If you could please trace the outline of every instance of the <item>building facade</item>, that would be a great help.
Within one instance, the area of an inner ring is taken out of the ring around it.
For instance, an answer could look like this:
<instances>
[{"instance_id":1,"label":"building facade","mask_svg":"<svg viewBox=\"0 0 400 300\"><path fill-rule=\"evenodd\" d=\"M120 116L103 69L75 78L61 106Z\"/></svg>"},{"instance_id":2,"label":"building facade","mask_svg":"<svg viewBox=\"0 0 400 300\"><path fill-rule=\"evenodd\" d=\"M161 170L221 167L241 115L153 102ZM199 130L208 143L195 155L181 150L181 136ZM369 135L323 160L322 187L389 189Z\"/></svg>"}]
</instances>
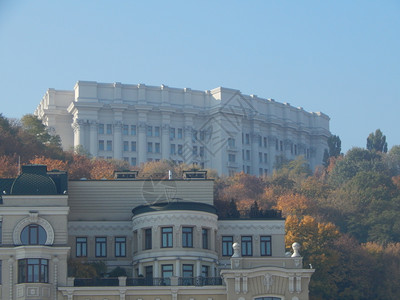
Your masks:
<instances>
[{"instance_id":1,"label":"building facade","mask_svg":"<svg viewBox=\"0 0 400 300\"><path fill-rule=\"evenodd\" d=\"M296 246L292 255L285 253L284 245L285 221L276 211L268 217L260 219L219 219L213 203L213 181L201 176L189 176L181 180L137 180L133 177L122 176L112 180L87 181L67 181L67 173L58 171L47 172L44 165L29 165L22 168L22 173L15 179L0 179L1 196L0 201L0 299L19 300L141 300L228 300L232 299L249 300L307 300L309 282L314 269L302 269L302 260ZM106 266L106 273L118 268L126 271L125 276L93 278L74 278L73 263L100 262Z\"/></svg>"},{"instance_id":2,"label":"building facade","mask_svg":"<svg viewBox=\"0 0 400 300\"><path fill-rule=\"evenodd\" d=\"M243 95L240 91L221 87L205 91L171 88L164 85L158 87L141 84L135 85L116 83L103 83L78 81L73 91L48 90L37 108L35 113L52 132L60 135L65 150L81 146L95 157L120 159L128 161L132 165L164 159L191 164L197 164L201 167L215 169L221 174L231 174L242 171L256 176L271 173L276 163L283 159L293 159L302 154L308 161L312 169L321 164L329 135L329 117L321 112L310 113L300 108L296 108L287 103L281 103L251 95Z\"/></svg>"}]
</instances>

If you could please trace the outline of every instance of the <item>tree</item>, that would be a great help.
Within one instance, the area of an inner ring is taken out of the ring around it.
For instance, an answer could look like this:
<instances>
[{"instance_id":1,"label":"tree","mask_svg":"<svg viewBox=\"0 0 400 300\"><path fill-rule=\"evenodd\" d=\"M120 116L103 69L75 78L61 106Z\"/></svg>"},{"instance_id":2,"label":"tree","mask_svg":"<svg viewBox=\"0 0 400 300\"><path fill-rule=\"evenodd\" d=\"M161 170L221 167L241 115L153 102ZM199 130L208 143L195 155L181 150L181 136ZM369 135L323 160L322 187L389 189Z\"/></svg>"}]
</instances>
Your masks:
<instances>
[{"instance_id":1,"label":"tree","mask_svg":"<svg viewBox=\"0 0 400 300\"><path fill-rule=\"evenodd\" d=\"M376 129L375 133L370 133L367 139L367 144L366 146L368 151L373 151L386 153L388 149L387 147L386 136L382 133L380 129Z\"/></svg>"},{"instance_id":2,"label":"tree","mask_svg":"<svg viewBox=\"0 0 400 300\"><path fill-rule=\"evenodd\" d=\"M21 118L21 120L22 128L28 133L37 138L41 143L46 144L52 144L59 147L61 146L61 140L59 136L57 135L51 135L46 127L36 116L29 114L25 115Z\"/></svg>"},{"instance_id":3,"label":"tree","mask_svg":"<svg viewBox=\"0 0 400 300\"><path fill-rule=\"evenodd\" d=\"M17 177L18 173L18 159L16 155L14 155L16 154L8 156L4 155L0 156L0 178L13 178Z\"/></svg>"},{"instance_id":4,"label":"tree","mask_svg":"<svg viewBox=\"0 0 400 300\"><path fill-rule=\"evenodd\" d=\"M257 201L255 200L251 206L250 208L249 217L252 218L258 218L262 216L262 212L259 208Z\"/></svg>"},{"instance_id":5,"label":"tree","mask_svg":"<svg viewBox=\"0 0 400 300\"><path fill-rule=\"evenodd\" d=\"M68 163L61 160L54 159L43 157L45 156L36 156L34 159L30 160L30 163L33 164L39 164L46 165L48 171L52 170L56 170L67 171L67 169Z\"/></svg>"},{"instance_id":6,"label":"tree","mask_svg":"<svg viewBox=\"0 0 400 300\"><path fill-rule=\"evenodd\" d=\"M231 199L231 200L227 209L226 216L226 217L231 218L238 218L240 217L240 213L237 208L236 203L234 199Z\"/></svg>"}]
</instances>

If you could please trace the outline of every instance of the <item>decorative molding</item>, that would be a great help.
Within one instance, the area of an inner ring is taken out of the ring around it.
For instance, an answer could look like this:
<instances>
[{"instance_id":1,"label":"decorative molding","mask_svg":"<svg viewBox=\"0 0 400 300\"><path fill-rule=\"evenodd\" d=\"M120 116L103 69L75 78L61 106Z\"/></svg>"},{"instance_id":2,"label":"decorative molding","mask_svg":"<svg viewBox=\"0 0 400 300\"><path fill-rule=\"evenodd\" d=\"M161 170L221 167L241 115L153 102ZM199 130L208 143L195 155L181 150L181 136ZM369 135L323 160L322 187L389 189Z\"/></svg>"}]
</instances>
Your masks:
<instances>
[{"instance_id":1,"label":"decorative molding","mask_svg":"<svg viewBox=\"0 0 400 300\"><path fill-rule=\"evenodd\" d=\"M50 223L46 220L40 217L39 217L37 213L30 213L29 217L27 217L18 222L13 231L13 243L16 245L22 245L21 238L21 233L23 229L27 226L31 224L37 224L43 227L46 232L47 236L46 240L45 245L52 245L54 242L54 232L53 228Z\"/></svg>"}]
</instances>

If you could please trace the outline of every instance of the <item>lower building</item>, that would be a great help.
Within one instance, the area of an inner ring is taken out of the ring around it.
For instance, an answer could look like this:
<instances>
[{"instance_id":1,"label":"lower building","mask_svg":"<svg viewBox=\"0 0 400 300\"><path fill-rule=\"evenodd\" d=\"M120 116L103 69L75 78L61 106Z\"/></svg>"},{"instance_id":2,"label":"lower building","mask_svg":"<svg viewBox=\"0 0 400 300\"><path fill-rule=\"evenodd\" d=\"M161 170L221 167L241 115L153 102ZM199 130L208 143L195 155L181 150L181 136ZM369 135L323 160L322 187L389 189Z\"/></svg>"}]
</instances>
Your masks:
<instances>
[{"instance_id":1,"label":"lower building","mask_svg":"<svg viewBox=\"0 0 400 300\"><path fill-rule=\"evenodd\" d=\"M286 254L284 246L285 221L278 211L270 211L267 217L255 219L220 219L213 204L213 181L206 179L206 172L188 173L180 180L169 180L157 179L141 180L135 179L135 173L116 174L116 180L81 181L67 181L67 173L58 171L47 172L45 165L30 165L22 167L22 173L15 179L0 179L1 196L0 201L0 298L14 300L54 300L211 300L293 300L308 299L308 285L314 269L303 269L301 256L298 252L298 245L294 245L294 253ZM96 273L90 273L96 266L103 270Z\"/></svg>"}]
</instances>

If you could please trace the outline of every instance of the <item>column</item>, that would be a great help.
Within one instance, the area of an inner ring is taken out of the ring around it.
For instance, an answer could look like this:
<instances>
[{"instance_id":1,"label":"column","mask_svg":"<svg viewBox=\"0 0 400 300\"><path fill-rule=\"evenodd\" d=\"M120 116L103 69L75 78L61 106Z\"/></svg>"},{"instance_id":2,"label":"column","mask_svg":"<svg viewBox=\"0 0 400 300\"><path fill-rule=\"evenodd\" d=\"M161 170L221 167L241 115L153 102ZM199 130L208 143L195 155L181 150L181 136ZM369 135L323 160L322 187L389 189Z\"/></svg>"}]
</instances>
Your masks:
<instances>
[{"instance_id":1,"label":"column","mask_svg":"<svg viewBox=\"0 0 400 300\"><path fill-rule=\"evenodd\" d=\"M196 262L196 276L199 277L201 276L201 259L198 259Z\"/></svg>"},{"instance_id":2,"label":"column","mask_svg":"<svg viewBox=\"0 0 400 300\"><path fill-rule=\"evenodd\" d=\"M90 123L90 143L89 150L92 156L95 157L97 156L98 144L98 134L97 121L93 120L91 120Z\"/></svg>"},{"instance_id":3,"label":"column","mask_svg":"<svg viewBox=\"0 0 400 300\"><path fill-rule=\"evenodd\" d=\"M258 176L259 174L258 170L259 162L259 152L258 139L260 135L257 133L253 132L252 134L251 132L251 156L252 154L251 161L251 174Z\"/></svg>"},{"instance_id":4,"label":"column","mask_svg":"<svg viewBox=\"0 0 400 300\"><path fill-rule=\"evenodd\" d=\"M185 117L185 123L183 131L184 135L183 155L184 161L185 163L190 164L193 162L193 145L192 138L193 122L192 117Z\"/></svg>"},{"instance_id":5,"label":"column","mask_svg":"<svg viewBox=\"0 0 400 300\"><path fill-rule=\"evenodd\" d=\"M170 127L170 115L167 113L162 113L162 130L161 143L161 147L162 159L169 159L170 147L169 133Z\"/></svg>"},{"instance_id":6,"label":"column","mask_svg":"<svg viewBox=\"0 0 400 300\"><path fill-rule=\"evenodd\" d=\"M143 271L143 263L139 262L138 263L138 275L143 275L144 274Z\"/></svg>"},{"instance_id":7,"label":"column","mask_svg":"<svg viewBox=\"0 0 400 300\"><path fill-rule=\"evenodd\" d=\"M9 269L9 299L13 299L13 289L14 285L13 280L13 267L14 261L13 257L11 257L8 259Z\"/></svg>"},{"instance_id":8,"label":"column","mask_svg":"<svg viewBox=\"0 0 400 300\"><path fill-rule=\"evenodd\" d=\"M147 145L146 134L146 123L144 122L139 122L138 127L137 151L138 155L137 161L138 165L147 161L147 154L146 149Z\"/></svg>"},{"instance_id":9,"label":"column","mask_svg":"<svg viewBox=\"0 0 400 300\"><path fill-rule=\"evenodd\" d=\"M83 142L84 136L84 121L80 119L76 119L72 124L72 126L74 133L74 148L80 145L84 146L84 140Z\"/></svg>"},{"instance_id":10,"label":"column","mask_svg":"<svg viewBox=\"0 0 400 300\"><path fill-rule=\"evenodd\" d=\"M159 267L159 263L155 257L154 261L153 272L153 276L154 278L158 278L162 276L160 276Z\"/></svg>"},{"instance_id":11,"label":"column","mask_svg":"<svg viewBox=\"0 0 400 300\"><path fill-rule=\"evenodd\" d=\"M175 276L179 277L181 276L180 273L181 275L180 269L181 271L181 265L180 260L178 257L175 262Z\"/></svg>"},{"instance_id":12,"label":"column","mask_svg":"<svg viewBox=\"0 0 400 300\"><path fill-rule=\"evenodd\" d=\"M113 140L114 146L113 144L114 155L114 159L122 160L122 123L119 121L114 124Z\"/></svg>"},{"instance_id":13,"label":"column","mask_svg":"<svg viewBox=\"0 0 400 300\"><path fill-rule=\"evenodd\" d=\"M57 300L58 298L57 292L58 280L58 265L59 259L56 257L53 258L54 270L54 274L53 291L54 295L53 296L54 300Z\"/></svg>"},{"instance_id":14,"label":"column","mask_svg":"<svg viewBox=\"0 0 400 300\"><path fill-rule=\"evenodd\" d=\"M213 262L211 268L211 277L216 277L216 263Z\"/></svg>"}]
</instances>

